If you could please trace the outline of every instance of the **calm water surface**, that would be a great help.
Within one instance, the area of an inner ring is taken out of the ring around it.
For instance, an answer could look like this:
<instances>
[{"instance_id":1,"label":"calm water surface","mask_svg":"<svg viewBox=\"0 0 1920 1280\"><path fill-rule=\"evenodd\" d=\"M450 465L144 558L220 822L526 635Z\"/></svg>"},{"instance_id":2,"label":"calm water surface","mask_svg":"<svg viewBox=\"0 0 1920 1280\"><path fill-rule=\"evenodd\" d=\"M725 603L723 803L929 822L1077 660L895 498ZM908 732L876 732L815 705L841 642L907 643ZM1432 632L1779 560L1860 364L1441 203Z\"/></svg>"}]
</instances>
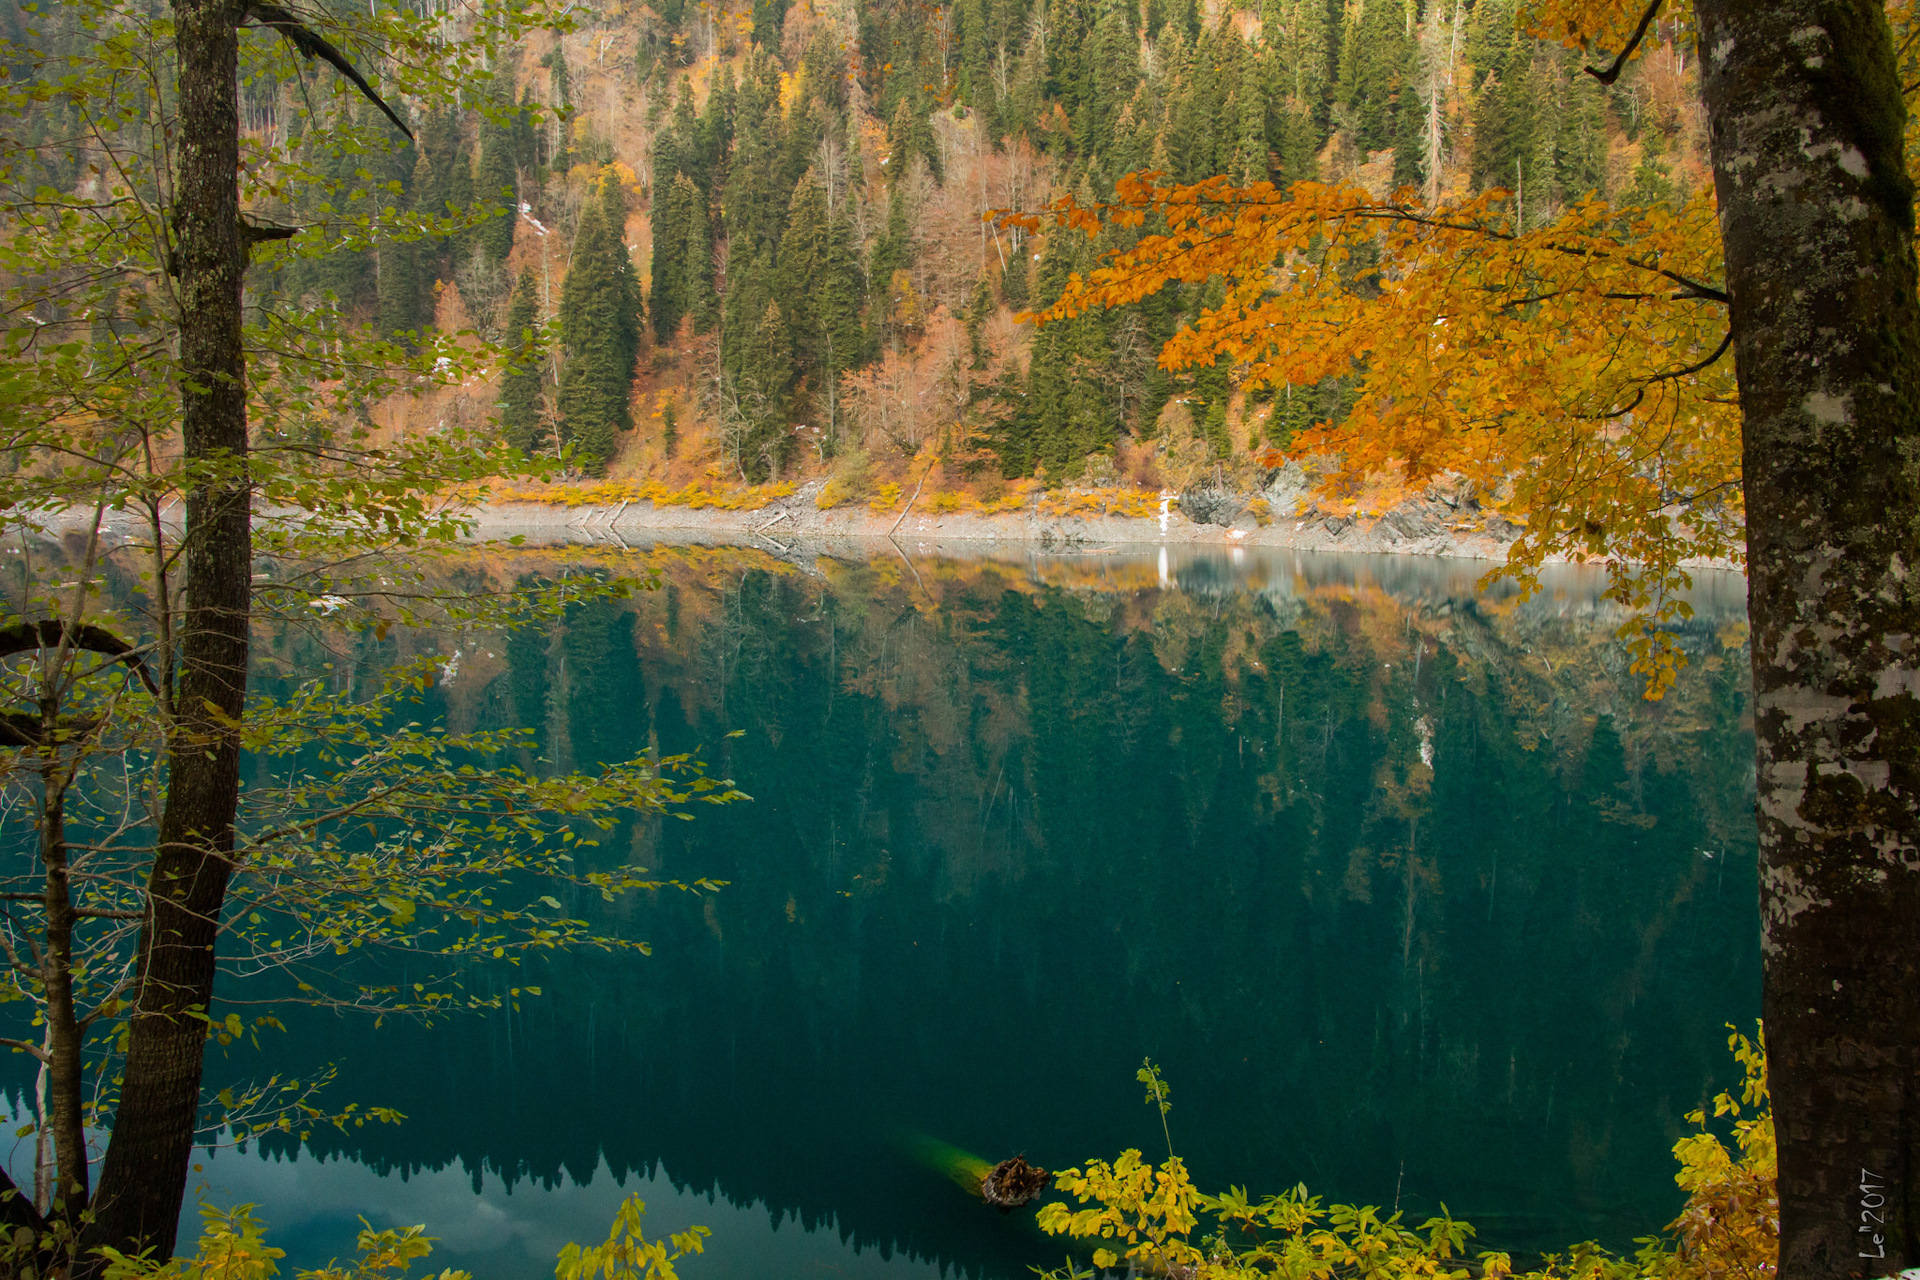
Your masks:
<instances>
[{"instance_id":1,"label":"calm water surface","mask_svg":"<svg viewBox=\"0 0 1920 1280\"><path fill-rule=\"evenodd\" d=\"M1758 976L1743 588L1736 577L1703 581L1684 641L1692 661L1666 702L1645 704L1592 578L1567 570L1534 602L1477 596L1478 564L1248 553L945 558L883 550L792 562L745 550L521 551L507 569L530 575L662 569L664 590L579 608L556 629L431 637L463 660L430 709L461 725L536 725L545 757L571 766L697 746L755 800L683 822L630 822L609 842L667 876L730 881L723 893L577 908L655 947L651 958L579 956L556 965L522 1012L432 1029L309 1017L270 1057L214 1059L216 1078L339 1065L333 1098L398 1107L407 1122L315 1137L302 1151L223 1151L202 1162L201 1189L212 1202L255 1201L296 1264L346 1253L360 1215L379 1225L422 1222L445 1241L433 1260L495 1280L548 1275L562 1241L599 1238L622 1196L638 1188L655 1232L703 1222L716 1234L688 1277L1019 1275L1062 1254L1023 1214L1002 1216L965 1197L925 1156L930 1140L996 1160L1019 1151L1048 1168L1166 1143L1132 1073L1150 1056L1172 1082L1171 1139L1203 1185L1282 1189L1467 1217L1490 1245L1526 1250L1597 1237L1620 1246L1659 1227L1677 1207L1669 1151L1686 1111L1733 1076L1723 1025L1756 1015Z\"/></svg>"}]
</instances>

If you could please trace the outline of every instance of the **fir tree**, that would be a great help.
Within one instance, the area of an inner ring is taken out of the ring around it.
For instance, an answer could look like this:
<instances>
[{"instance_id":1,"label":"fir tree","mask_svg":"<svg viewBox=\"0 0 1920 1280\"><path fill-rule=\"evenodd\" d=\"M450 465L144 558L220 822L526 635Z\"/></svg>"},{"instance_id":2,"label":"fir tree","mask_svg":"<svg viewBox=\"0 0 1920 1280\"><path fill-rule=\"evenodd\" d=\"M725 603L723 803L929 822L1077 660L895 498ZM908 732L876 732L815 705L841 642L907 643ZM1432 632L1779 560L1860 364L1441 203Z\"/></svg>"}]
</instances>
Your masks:
<instances>
[{"instance_id":1,"label":"fir tree","mask_svg":"<svg viewBox=\"0 0 1920 1280\"><path fill-rule=\"evenodd\" d=\"M1022 247L1016 245L1002 274L1001 291L1007 305L1017 312L1027 309L1030 301L1028 251Z\"/></svg>"},{"instance_id":2,"label":"fir tree","mask_svg":"<svg viewBox=\"0 0 1920 1280\"><path fill-rule=\"evenodd\" d=\"M972 369L977 371L986 367L986 352L983 339L985 325L995 310L992 286L988 274L983 271L977 279L974 291L966 315L966 329L968 335Z\"/></svg>"},{"instance_id":3,"label":"fir tree","mask_svg":"<svg viewBox=\"0 0 1920 1280\"><path fill-rule=\"evenodd\" d=\"M712 239L707 196L695 186L685 196L688 211L680 260L681 286L680 298L686 315L692 316L694 333L709 333L718 321L718 300L715 293Z\"/></svg>"},{"instance_id":4,"label":"fir tree","mask_svg":"<svg viewBox=\"0 0 1920 1280\"><path fill-rule=\"evenodd\" d=\"M1134 26L1134 7L1123 0L1107 0L1086 43L1081 82L1087 90L1082 112L1085 126L1081 136L1082 147L1096 154L1105 154L1115 141L1116 121L1132 95L1140 78L1138 38Z\"/></svg>"},{"instance_id":5,"label":"fir tree","mask_svg":"<svg viewBox=\"0 0 1920 1280\"><path fill-rule=\"evenodd\" d=\"M916 156L924 158L935 181L943 182L943 166L927 112L927 105L916 96L910 99L904 97L894 112L889 133L889 156L887 172L890 180L896 184L909 172L911 159Z\"/></svg>"},{"instance_id":6,"label":"fir tree","mask_svg":"<svg viewBox=\"0 0 1920 1280\"><path fill-rule=\"evenodd\" d=\"M503 440L530 455L543 445L544 432L541 422L542 396L542 351L538 336L538 294L534 276L530 268L521 271L510 305L506 339L508 359L501 386L500 417Z\"/></svg>"},{"instance_id":7,"label":"fir tree","mask_svg":"<svg viewBox=\"0 0 1920 1280\"><path fill-rule=\"evenodd\" d=\"M673 399L669 398L665 403L662 414L662 431L661 438L664 457L672 458L676 451L679 438L676 403Z\"/></svg>"},{"instance_id":8,"label":"fir tree","mask_svg":"<svg viewBox=\"0 0 1920 1280\"><path fill-rule=\"evenodd\" d=\"M711 193L719 170L733 138L736 91L731 66L724 66L713 82L705 105L692 127L692 148L685 171L704 192ZM676 128L680 128L680 115L676 112ZM691 114L689 89L688 115Z\"/></svg>"},{"instance_id":9,"label":"fir tree","mask_svg":"<svg viewBox=\"0 0 1920 1280\"><path fill-rule=\"evenodd\" d=\"M1406 35L1404 10L1398 0L1357 0L1349 9L1342 37L1336 98L1357 145L1365 152L1392 147L1395 140L1394 105L1408 64L1410 39Z\"/></svg>"},{"instance_id":10,"label":"fir tree","mask_svg":"<svg viewBox=\"0 0 1920 1280\"><path fill-rule=\"evenodd\" d=\"M563 175L570 171L575 161L572 145L572 127L573 111L569 70L564 54L563 41L556 32L554 47L542 61L550 73L549 107L552 115L554 140L551 148L552 170Z\"/></svg>"},{"instance_id":11,"label":"fir tree","mask_svg":"<svg viewBox=\"0 0 1920 1280\"><path fill-rule=\"evenodd\" d=\"M419 261L419 244L414 241L387 240L380 245L377 254L378 273L376 326L381 334L409 348L416 346L418 333L422 327L423 297L429 296L422 284Z\"/></svg>"},{"instance_id":12,"label":"fir tree","mask_svg":"<svg viewBox=\"0 0 1920 1280\"><path fill-rule=\"evenodd\" d=\"M513 149L515 166L537 188L540 181L538 174L545 165L545 152L543 132L538 126L540 108L530 84L524 88L512 121Z\"/></svg>"},{"instance_id":13,"label":"fir tree","mask_svg":"<svg viewBox=\"0 0 1920 1280\"><path fill-rule=\"evenodd\" d=\"M776 286L790 334L793 364L813 378L815 388L834 386L842 371L852 366L860 345L856 268L845 223L828 212L825 194L811 170L795 189L780 245Z\"/></svg>"},{"instance_id":14,"label":"fir tree","mask_svg":"<svg viewBox=\"0 0 1920 1280\"><path fill-rule=\"evenodd\" d=\"M752 253L764 248L771 252L777 243L782 215L791 194L791 183L782 183L784 121L779 98L778 66L758 49L752 55L738 91L734 149L728 169L722 203L731 254Z\"/></svg>"},{"instance_id":15,"label":"fir tree","mask_svg":"<svg viewBox=\"0 0 1920 1280\"><path fill-rule=\"evenodd\" d=\"M656 182L651 210L651 275L652 289L649 307L656 343L671 342L687 309L684 251L694 204L702 198L686 174L670 171Z\"/></svg>"},{"instance_id":16,"label":"fir tree","mask_svg":"<svg viewBox=\"0 0 1920 1280\"><path fill-rule=\"evenodd\" d=\"M601 475L615 448L616 433L631 427L630 398L641 320L636 279L623 237L624 207L617 176L610 170L603 175L597 197L581 215L560 305L561 338L567 355L559 389L559 406L564 438L577 446L582 467Z\"/></svg>"},{"instance_id":17,"label":"fir tree","mask_svg":"<svg viewBox=\"0 0 1920 1280\"><path fill-rule=\"evenodd\" d=\"M474 182L475 197L484 205L497 204L504 207L476 230L475 239L489 261L497 265L504 262L511 250L518 218L518 204L513 109L510 98L503 102L492 102L482 111L479 128L478 161Z\"/></svg>"}]
</instances>

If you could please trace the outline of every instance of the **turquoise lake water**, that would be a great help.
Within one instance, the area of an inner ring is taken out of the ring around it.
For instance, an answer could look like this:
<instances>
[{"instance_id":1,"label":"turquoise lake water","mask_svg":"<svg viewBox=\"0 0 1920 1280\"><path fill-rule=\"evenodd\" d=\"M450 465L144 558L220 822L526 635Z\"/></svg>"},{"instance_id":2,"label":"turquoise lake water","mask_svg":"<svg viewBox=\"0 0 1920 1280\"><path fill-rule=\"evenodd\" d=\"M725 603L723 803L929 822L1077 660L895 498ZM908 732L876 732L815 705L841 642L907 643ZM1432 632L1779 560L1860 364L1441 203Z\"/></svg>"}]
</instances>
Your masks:
<instances>
[{"instance_id":1,"label":"turquoise lake water","mask_svg":"<svg viewBox=\"0 0 1920 1280\"><path fill-rule=\"evenodd\" d=\"M1167 1143L1133 1073L1151 1057L1172 1085L1171 1140L1203 1187L1287 1188L1429 1214L1443 1203L1494 1247L1533 1251L1591 1238L1626 1246L1676 1211L1670 1151L1687 1111L1735 1077L1724 1024L1752 1025L1759 982L1743 585L1731 575L1702 578L1682 641L1691 661L1665 702L1645 703L1593 576L1558 570L1534 601L1477 592L1478 563L1244 552L944 557L882 550L791 560L739 549L660 548L594 561L597 573L659 565L664 589L590 605L541 631L427 638L462 659L429 708L457 725L534 725L547 759L573 766L705 744L711 764L755 798L684 822L629 822L611 840L665 876L729 881L707 900L669 894L603 908L602 925L652 942L653 955L558 961L519 1013L418 1028L310 1015L260 1057L215 1057L210 1080L338 1064L334 1098L398 1107L406 1123L318 1135L302 1149L210 1153L195 1185L212 1202L255 1201L295 1264L346 1254L356 1222L423 1223L443 1242L432 1262L500 1280L549 1275L560 1243L600 1238L619 1200L639 1189L654 1233L702 1222L716 1233L686 1277L1022 1275L1063 1255L1022 1212L1003 1216L966 1197L925 1156L930 1140L995 1160L1019 1152L1048 1169ZM578 572L559 551L525 551L517 573Z\"/></svg>"}]
</instances>

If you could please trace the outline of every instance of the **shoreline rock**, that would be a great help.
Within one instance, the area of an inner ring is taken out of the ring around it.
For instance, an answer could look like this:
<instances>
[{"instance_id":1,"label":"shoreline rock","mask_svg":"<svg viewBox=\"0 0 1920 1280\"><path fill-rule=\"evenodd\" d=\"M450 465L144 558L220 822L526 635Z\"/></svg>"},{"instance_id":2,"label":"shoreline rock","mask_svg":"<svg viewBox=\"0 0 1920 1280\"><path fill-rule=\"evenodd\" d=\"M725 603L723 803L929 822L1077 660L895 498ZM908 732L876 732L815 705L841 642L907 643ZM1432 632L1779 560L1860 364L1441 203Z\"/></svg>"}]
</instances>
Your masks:
<instances>
[{"instance_id":1,"label":"shoreline rock","mask_svg":"<svg viewBox=\"0 0 1920 1280\"><path fill-rule=\"evenodd\" d=\"M1263 492L1240 500L1240 510L1221 523L1195 521L1170 502L1165 516L1046 514L1034 506L1012 513L877 511L854 505L822 510L814 504L820 484L815 481L752 511L636 502L573 508L524 502L493 503L475 509L474 541L494 541L517 535L536 542L621 541L630 533L650 542L664 534L792 549L791 544L854 541L1027 544L1054 553L1084 553L1158 546L1277 549L1501 561L1520 529L1497 514L1430 495L1406 502L1374 519L1339 516L1302 503L1305 485L1288 494L1278 481ZM1721 560L1688 561L1688 568L1738 570ZM1265 521L1254 513L1256 498L1269 503ZM1226 514L1217 503L1205 513L1217 519ZM1480 529L1460 527L1473 517L1483 521Z\"/></svg>"}]
</instances>

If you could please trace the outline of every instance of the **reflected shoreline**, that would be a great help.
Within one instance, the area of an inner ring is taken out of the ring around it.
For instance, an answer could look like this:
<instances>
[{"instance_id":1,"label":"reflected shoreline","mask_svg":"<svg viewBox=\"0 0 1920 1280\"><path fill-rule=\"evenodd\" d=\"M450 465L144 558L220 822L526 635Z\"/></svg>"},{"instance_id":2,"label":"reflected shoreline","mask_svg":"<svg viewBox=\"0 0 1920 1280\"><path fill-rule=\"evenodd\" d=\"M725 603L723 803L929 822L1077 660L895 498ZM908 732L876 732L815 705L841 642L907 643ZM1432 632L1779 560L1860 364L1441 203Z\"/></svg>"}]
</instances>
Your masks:
<instances>
[{"instance_id":1,"label":"reflected shoreline","mask_svg":"<svg viewBox=\"0 0 1920 1280\"><path fill-rule=\"evenodd\" d=\"M527 529L520 549L529 551L583 548L640 555L681 550L755 552L812 573L825 561L854 565L890 560L912 567L929 561L1014 569L1038 583L1088 590L1130 591L1156 587L1205 594L1242 591L1266 594L1340 586L1377 589L1402 600L1517 600L1521 590L1510 580L1483 581L1500 566L1496 560L1406 552L1346 551L1260 546L1144 542L1078 545L1032 541L863 536L781 538L738 531L630 530L562 526ZM1595 606L1625 616L1625 611L1604 600L1608 572L1598 564L1548 563L1538 570L1539 589L1531 599L1569 606ZM1704 567L1691 570L1692 586L1680 595L1700 615L1724 619L1746 611L1746 577L1735 569ZM505 543L475 543L478 548L507 549Z\"/></svg>"}]
</instances>

